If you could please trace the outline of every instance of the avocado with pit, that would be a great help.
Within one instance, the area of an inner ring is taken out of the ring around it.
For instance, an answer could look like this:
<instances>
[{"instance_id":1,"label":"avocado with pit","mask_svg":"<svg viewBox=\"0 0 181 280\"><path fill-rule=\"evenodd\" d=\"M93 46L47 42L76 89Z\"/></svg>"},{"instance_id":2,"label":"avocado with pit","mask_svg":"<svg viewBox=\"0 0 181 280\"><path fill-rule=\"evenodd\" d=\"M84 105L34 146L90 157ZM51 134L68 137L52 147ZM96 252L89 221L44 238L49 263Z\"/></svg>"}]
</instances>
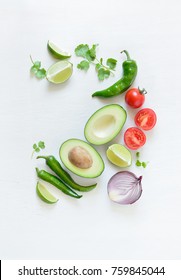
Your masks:
<instances>
[{"instance_id":1,"label":"avocado with pit","mask_svg":"<svg viewBox=\"0 0 181 280\"><path fill-rule=\"evenodd\" d=\"M69 139L62 144L59 151L60 158L63 163L66 167L68 169L75 174L82 177L89 178L95 178L101 175L104 170L104 163L101 156L100 155L91 145L86 142L82 140L76 139Z\"/></svg>"},{"instance_id":2,"label":"avocado with pit","mask_svg":"<svg viewBox=\"0 0 181 280\"><path fill-rule=\"evenodd\" d=\"M101 145L109 142L117 136L123 127L125 123L127 118L127 114L124 108L121 106L117 104L111 104L103 107L96 111L88 120L86 124L84 129L84 133L86 140L92 144L97 145Z\"/></svg>"}]
</instances>

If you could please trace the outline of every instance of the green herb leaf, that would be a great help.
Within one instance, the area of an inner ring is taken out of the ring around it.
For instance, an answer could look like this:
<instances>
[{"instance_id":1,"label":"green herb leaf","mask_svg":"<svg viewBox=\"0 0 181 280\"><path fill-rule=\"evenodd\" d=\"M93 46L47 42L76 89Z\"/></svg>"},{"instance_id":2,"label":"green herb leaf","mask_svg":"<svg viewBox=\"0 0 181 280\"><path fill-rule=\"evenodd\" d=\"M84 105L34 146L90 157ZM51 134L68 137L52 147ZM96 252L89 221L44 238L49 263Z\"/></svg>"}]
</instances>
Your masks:
<instances>
[{"instance_id":1,"label":"green herb leaf","mask_svg":"<svg viewBox=\"0 0 181 280\"><path fill-rule=\"evenodd\" d=\"M136 162L136 166L142 166L142 164L138 159Z\"/></svg>"},{"instance_id":2,"label":"green herb leaf","mask_svg":"<svg viewBox=\"0 0 181 280\"><path fill-rule=\"evenodd\" d=\"M38 79L42 79L46 77L46 71L43 67L42 69L39 69L35 74Z\"/></svg>"},{"instance_id":3,"label":"green herb leaf","mask_svg":"<svg viewBox=\"0 0 181 280\"><path fill-rule=\"evenodd\" d=\"M33 65L30 69L31 72L39 79L45 78L46 76L46 70L44 68L40 68L41 66L41 62L39 61L34 61L36 62L33 61L31 55L30 57L31 61Z\"/></svg>"},{"instance_id":4,"label":"green herb leaf","mask_svg":"<svg viewBox=\"0 0 181 280\"><path fill-rule=\"evenodd\" d=\"M100 81L103 81L104 79L109 77L110 75L110 71L102 67L98 70L98 77Z\"/></svg>"},{"instance_id":5,"label":"green herb leaf","mask_svg":"<svg viewBox=\"0 0 181 280\"><path fill-rule=\"evenodd\" d=\"M88 61L92 61L95 60L96 56L96 49L97 45L95 44L93 44L91 49L89 49L86 53L86 57Z\"/></svg>"},{"instance_id":6,"label":"green herb leaf","mask_svg":"<svg viewBox=\"0 0 181 280\"><path fill-rule=\"evenodd\" d=\"M101 68L103 66L99 63L97 63L95 67L96 69L97 70Z\"/></svg>"},{"instance_id":7,"label":"green herb leaf","mask_svg":"<svg viewBox=\"0 0 181 280\"><path fill-rule=\"evenodd\" d=\"M90 65L88 61L86 60L84 60L80 62L77 66L77 68L83 70L87 71L88 70Z\"/></svg>"},{"instance_id":8,"label":"green herb leaf","mask_svg":"<svg viewBox=\"0 0 181 280\"><path fill-rule=\"evenodd\" d=\"M108 58L106 63L107 65L107 67L108 65L110 69L113 70L116 68L117 60L116 60L112 58Z\"/></svg>"},{"instance_id":9,"label":"green herb leaf","mask_svg":"<svg viewBox=\"0 0 181 280\"><path fill-rule=\"evenodd\" d=\"M33 147L33 150L31 158L32 156L33 158L34 153L36 152L36 153L40 152L40 150L45 148L45 143L43 141L39 141L38 144L34 143L32 147Z\"/></svg>"},{"instance_id":10,"label":"green herb leaf","mask_svg":"<svg viewBox=\"0 0 181 280\"><path fill-rule=\"evenodd\" d=\"M147 164L146 162L142 162L142 167L145 168L146 168Z\"/></svg>"},{"instance_id":11,"label":"green herb leaf","mask_svg":"<svg viewBox=\"0 0 181 280\"><path fill-rule=\"evenodd\" d=\"M140 153L141 152L136 152L136 157L138 157L139 159Z\"/></svg>"},{"instance_id":12,"label":"green herb leaf","mask_svg":"<svg viewBox=\"0 0 181 280\"><path fill-rule=\"evenodd\" d=\"M38 147L42 149L46 148L45 147L45 143L43 141L39 141L38 143Z\"/></svg>"},{"instance_id":13,"label":"green herb leaf","mask_svg":"<svg viewBox=\"0 0 181 280\"><path fill-rule=\"evenodd\" d=\"M90 47L86 44L82 44L78 45L75 49L75 54L80 57L86 58L86 53L88 52L89 48Z\"/></svg>"}]
</instances>

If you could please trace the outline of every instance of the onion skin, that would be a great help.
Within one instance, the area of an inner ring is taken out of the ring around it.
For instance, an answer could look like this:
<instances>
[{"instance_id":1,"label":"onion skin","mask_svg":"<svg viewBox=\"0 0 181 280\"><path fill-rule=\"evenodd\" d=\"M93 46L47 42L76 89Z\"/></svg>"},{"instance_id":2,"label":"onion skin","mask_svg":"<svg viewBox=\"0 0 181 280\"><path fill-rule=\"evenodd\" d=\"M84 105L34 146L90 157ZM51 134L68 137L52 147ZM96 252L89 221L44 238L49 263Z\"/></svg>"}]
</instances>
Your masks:
<instances>
[{"instance_id":1,"label":"onion skin","mask_svg":"<svg viewBox=\"0 0 181 280\"><path fill-rule=\"evenodd\" d=\"M135 203L141 196L142 192L142 183L141 185L142 176L138 177L133 173L128 171L120 171L111 177L108 183L107 190L108 188L108 193L109 197L112 201L122 205L131 204Z\"/></svg>"}]
</instances>

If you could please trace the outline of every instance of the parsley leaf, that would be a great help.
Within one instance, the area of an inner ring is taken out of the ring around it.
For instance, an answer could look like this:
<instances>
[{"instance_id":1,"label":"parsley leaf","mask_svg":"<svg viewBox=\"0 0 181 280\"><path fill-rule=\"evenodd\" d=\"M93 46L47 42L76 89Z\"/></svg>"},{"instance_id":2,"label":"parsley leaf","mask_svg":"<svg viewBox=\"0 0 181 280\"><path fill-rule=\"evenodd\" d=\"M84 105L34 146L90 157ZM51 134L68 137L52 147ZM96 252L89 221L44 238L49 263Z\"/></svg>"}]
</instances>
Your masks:
<instances>
[{"instance_id":1,"label":"parsley leaf","mask_svg":"<svg viewBox=\"0 0 181 280\"><path fill-rule=\"evenodd\" d=\"M108 65L110 69L114 70L115 69L117 64L117 60L113 58L108 58L106 63L107 65L107 67Z\"/></svg>"},{"instance_id":2,"label":"parsley leaf","mask_svg":"<svg viewBox=\"0 0 181 280\"><path fill-rule=\"evenodd\" d=\"M77 66L77 68L83 70L87 71L88 70L90 65L88 61L86 60L82 60Z\"/></svg>"},{"instance_id":3,"label":"parsley leaf","mask_svg":"<svg viewBox=\"0 0 181 280\"><path fill-rule=\"evenodd\" d=\"M145 168L146 168L147 164L146 162L142 162L142 167Z\"/></svg>"},{"instance_id":4,"label":"parsley leaf","mask_svg":"<svg viewBox=\"0 0 181 280\"><path fill-rule=\"evenodd\" d=\"M46 70L43 68L41 68L41 62L39 61L34 61L36 62L33 61L31 55L30 58L33 65L30 69L30 70L38 79L42 79L46 77Z\"/></svg>"},{"instance_id":5,"label":"parsley leaf","mask_svg":"<svg viewBox=\"0 0 181 280\"><path fill-rule=\"evenodd\" d=\"M32 147L33 147L33 150L31 158L32 158L35 152L37 153L41 151L40 150L45 148L45 143L43 141L39 141L38 144L34 143Z\"/></svg>"}]
</instances>

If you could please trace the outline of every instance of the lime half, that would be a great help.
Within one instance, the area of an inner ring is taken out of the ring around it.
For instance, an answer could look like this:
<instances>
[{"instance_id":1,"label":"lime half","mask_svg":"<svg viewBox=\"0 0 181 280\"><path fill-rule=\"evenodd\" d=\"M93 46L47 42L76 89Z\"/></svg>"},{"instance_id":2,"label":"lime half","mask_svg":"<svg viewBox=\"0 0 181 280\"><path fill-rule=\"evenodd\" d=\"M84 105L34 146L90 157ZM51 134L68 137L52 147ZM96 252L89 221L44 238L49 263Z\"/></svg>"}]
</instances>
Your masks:
<instances>
[{"instance_id":1,"label":"lime half","mask_svg":"<svg viewBox=\"0 0 181 280\"><path fill-rule=\"evenodd\" d=\"M131 165L132 161L132 157L130 152L127 148L120 144L112 144L108 149L106 153L107 154L107 158L114 164L117 166L122 167L127 167Z\"/></svg>"},{"instance_id":2,"label":"lime half","mask_svg":"<svg viewBox=\"0 0 181 280\"><path fill-rule=\"evenodd\" d=\"M48 68L46 75L46 77L48 80L49 81L56 84L62 83L69 79L71 77L73 70L73 64L68 61L64 60L65 61L60 61L54 64Z\"/></svg>"},{"instance_id":3,"label":"lime half","mask_svg":"<svg viewBox=\"0 0 181 280\"><path fill-rule=\"evenodd\" d=\"M39 197L45 202L51 204L55 203L59 200L51 194L44 185L39 182L38 182L36 186L36 190Z\"/></svg>"},{"instance_id":4,"label":"lime half","mask_svg":"<svg viewBox=\"0 0 181 280\"><path fill-rule=\"evenodd\" d=\"M65 51L61 49L56 45L53 42L49 41L48 40L47 47L49 51L55 58L62 59L70 58L71 56L71 54L70 53Z\"/></svg>"}]
</instances>

